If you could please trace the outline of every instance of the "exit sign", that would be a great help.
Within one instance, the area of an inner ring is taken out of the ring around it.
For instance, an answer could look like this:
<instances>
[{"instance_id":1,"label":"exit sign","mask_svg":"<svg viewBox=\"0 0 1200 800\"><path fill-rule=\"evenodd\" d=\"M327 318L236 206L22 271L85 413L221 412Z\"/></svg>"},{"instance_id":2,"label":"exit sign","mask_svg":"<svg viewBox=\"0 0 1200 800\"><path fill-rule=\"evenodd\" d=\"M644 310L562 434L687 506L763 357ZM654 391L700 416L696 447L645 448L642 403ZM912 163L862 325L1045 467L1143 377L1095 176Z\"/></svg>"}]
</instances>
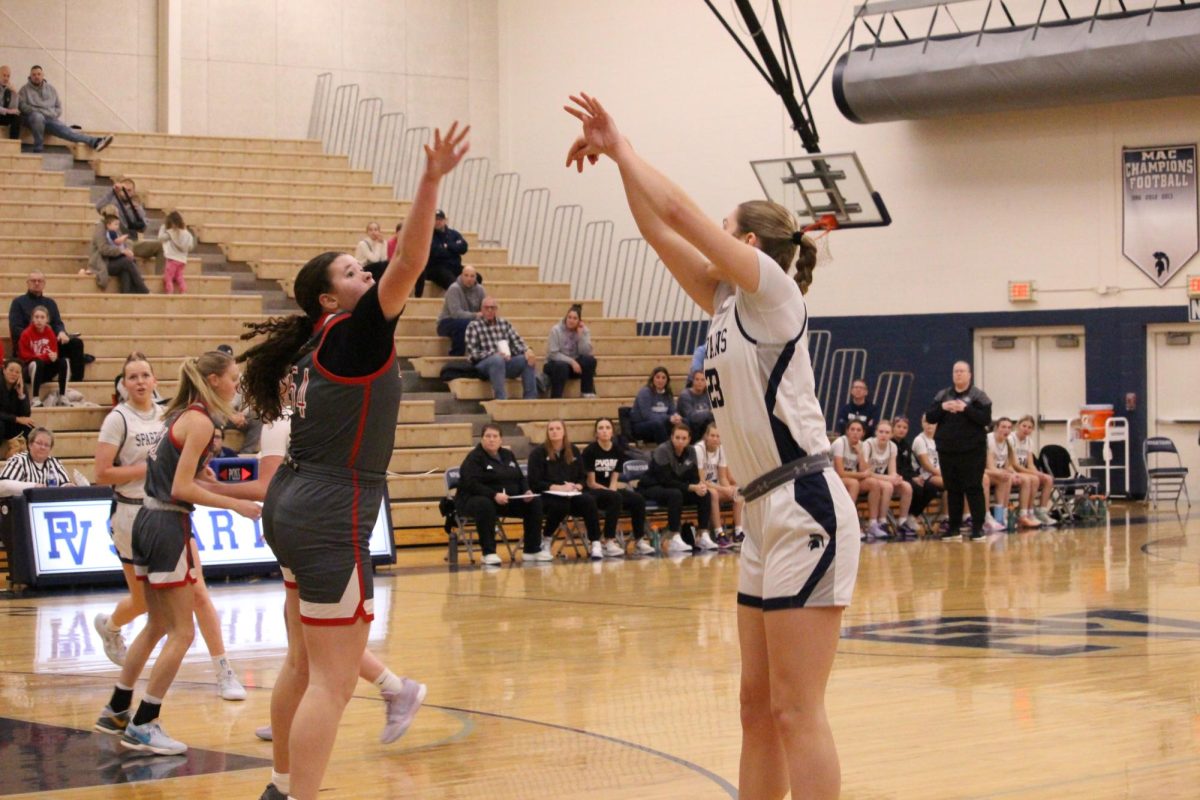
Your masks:
<instances>
[{"instance_id":1,"label":"exit sign","mask_svg":"<svg viewBox=\"0 0 1200 800\"><path fill-rule=\"evenodd\" d=\"M1189 275L1187 287L1189 297L1193 298L1200 297L1200 275Z\"/></svg>"},{"instance_id":2,"label":"exit sign","mask_svg":"<svg viewBox=\"0 0 1200 800\"><path fill-rule=\"evenodd\" d=\"M1033 281L1010 281L1008 284L1008 298L1010 302L1014 303L1033 302Z\"/></svg>"}]
</instances>

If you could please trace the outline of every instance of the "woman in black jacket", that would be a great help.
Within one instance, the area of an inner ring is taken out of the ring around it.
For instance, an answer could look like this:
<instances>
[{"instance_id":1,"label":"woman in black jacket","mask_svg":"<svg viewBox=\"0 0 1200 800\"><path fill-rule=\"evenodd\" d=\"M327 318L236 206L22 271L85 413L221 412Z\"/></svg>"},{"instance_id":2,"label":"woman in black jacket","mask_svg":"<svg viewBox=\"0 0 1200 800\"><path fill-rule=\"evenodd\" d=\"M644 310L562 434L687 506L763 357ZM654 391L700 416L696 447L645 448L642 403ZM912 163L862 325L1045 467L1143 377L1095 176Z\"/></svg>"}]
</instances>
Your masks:
<instances>
[{"instance_id":1,"label":"woman in black jacket","mask_svg":"<svg viewBox=\"0 0 1200 800\"><path fill-rule=\"evenodd\" d=\"M25 389L21 361L14 359L10 359L5 362L3 372L3 382L0 386L0 423L3 427L0 441L0 445L18 436L26 435L32 430L34 423L32 419L29 394Z\"/></svg>"},{"instance_id":2,"label":"woman in black jacket","mask_svg":"<svg viewBox=\"0 0 1200 800\"><path fill-rule=\"evenodd\" d=\"M611 419L603 417L596 421L594 428L595 440L585 448L582 455L588 492L595 497L598 510L604 513L605 523L603 555L607 557L622 557L626 553L616 542L619 519L623 511L630 515L636 552L641 555L652 555L656 551L645 539L645 498L622 482L622 472L629 458L628 452L614 439L614 425Z\"/></svg>"},{"instance_id":3,"label":"woman in black jacket","mask_svg":"<svg viewBox=\"0 0 1200 800\"><path fill-rule=\"evenodd\" d=\"M957 538L962 520L964 493L971 510L971 540L984 539L982 528L987 512L982 483L987 456L987 429L991 423L992 401L982 390L973 385L970 364L959 360L953 367L953 385L939 392L924 417L937 426L935 441L947 497L949 529L943 538Z\"/></svg>"},{"instance_id":4,"label":"woman in black jacket","mask_svg":"<svg viewBox=\"0 0 1200 800\"><path fill-rule=\"evenodd\" d=\"M549 561L553 558L540 547L543 512L541 498L515 499L515 496L528 494L528 484L517 460L511 450L503 448L499 427L491 423L484 425L480 443L467 456L462 464L455 502L458 514L475 518L484 565L499 565L501 561L495 550L495 524L499 516L522 518L524 523L524 561Z\"/></svg>"},{"instance_id":5,"label":"woman in black jacket","mask_svg":"<svg viewBox=\"0 0 1200 800\"><path fill-rule=\"evenodd\" d=\"M560 522L569 514L583 518L590 544L590 557L598 560L603 558L600 537L600 528L596 500L593 495L583 492L586 476L580 451L569 441L563 420L548 421L544 445L532 451L528 460L530 490L543 494L542 502L545 509L544 545L548 551Z\"/></svg>"},{"instance_id":6,"label":"woman in black jacket","mask_svg":"<svg viewBox=\"0 0 1200 800\"><path fill-rule=\"evenodd\" d=\"M686 502L696 507L701 535L708 532L712 507L707 496L707 487L700 479L695 451L690 445L690 429L686 423L679 422L673 426L670 439L657 447L652 454L647 475L639 481L638 490L646 499L667 507L670 538L667 544L668 553L690 553L694 548L685 542L680 534L682 505Z\"/></svg>"}]
</instances>

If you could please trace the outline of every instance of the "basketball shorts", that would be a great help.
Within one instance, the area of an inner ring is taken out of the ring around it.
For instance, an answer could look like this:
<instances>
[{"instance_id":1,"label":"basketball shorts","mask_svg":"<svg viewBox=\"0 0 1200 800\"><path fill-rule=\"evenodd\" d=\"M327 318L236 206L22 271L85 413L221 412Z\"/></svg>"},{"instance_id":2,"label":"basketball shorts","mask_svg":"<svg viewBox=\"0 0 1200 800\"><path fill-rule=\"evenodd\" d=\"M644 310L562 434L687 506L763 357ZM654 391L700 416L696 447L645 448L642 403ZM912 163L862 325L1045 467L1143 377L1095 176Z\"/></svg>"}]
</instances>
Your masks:
<instances>
[{"instance_id":1,"label":"basketball shorts","mask_svg":"<svg viewBox=\"0 0 1200 800\"><path fill-rule=\"evenodd\" d=\"M369 542L383 498L384 484L363 487L301 474L286 464L278 470L269 487L263 510L264 537L279 562L286 585L298 588L301 623L313 625L341 625L373 620L373 580Z\"/></svg>"},{"instance_id":2,"label":"basketball shorts","mask_svg":"<svg viewBox=\"0 0 1200 800\"><path fill-rule=\"evenodd\" d=\"M110 532L119 560L124 563L133 564L132 538L134 522L138 512L142 506L114 501L113 506L113 512L110 518Z\"/></svg>"},{"instance_id":3,"label":"basketball shorts","mask_svg":"<svg viewBox=\"0 0 1200 800\"><path fill-rule=\"evenodd\" d=\"M194 562L189 542L193 535L189 513L170 510L152 510L143 506L137 512L132 531L132 560L137 578L146 581L152 588L170 588L198 582L199 577L199 566Z\"/></svg>"},{"instance_id":4,"label":"basketball shorts","mask_svg":"<svg viewBox=\"0 0 1200 800\"><path fill-rule=\"evenodd\" d=\"M807 607L843 607L849 605L855 585L859 557L860 533L856 509L840 479L832 468L782 485L745 507L746 537L742 543L738 590L738 604L770 610Z\"/></svg>"}]
</instances>

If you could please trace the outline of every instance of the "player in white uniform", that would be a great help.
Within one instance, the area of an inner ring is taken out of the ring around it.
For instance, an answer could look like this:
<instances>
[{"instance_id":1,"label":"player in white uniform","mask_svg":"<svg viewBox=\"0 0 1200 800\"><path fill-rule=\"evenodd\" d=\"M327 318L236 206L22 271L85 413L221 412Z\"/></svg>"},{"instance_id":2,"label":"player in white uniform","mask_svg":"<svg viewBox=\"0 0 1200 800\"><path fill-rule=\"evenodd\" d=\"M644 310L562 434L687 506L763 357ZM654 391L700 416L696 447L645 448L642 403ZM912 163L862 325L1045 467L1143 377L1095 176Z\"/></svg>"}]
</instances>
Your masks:
<instances>
[{"instance_id":1,"label":"player in white uniform","mask_svg":"<svg viewBox=\"0 0 1200 800\"><path fill-rule=\"evenodd\" d=\"M718 547L724 549L744 540L743 514L745 501L728 467L719 431L715 423L708 423L700 441L693 446L696 453L698 469L701 481L707 486L711 504L711 518ZM720 509L721 502L731 504L735 535L731 539L724 531Z\"/></svg>"},{"instance_id":2,"label":"player in white uniform","mask_svg":"<svg viewBox=\"0 0 1200 800\"><path fill-rule=\"evenodd\" d=\"M873 538L889 538L890 534L886 527L889 502L894 496L899 498L899 516L896 533L902 538L917 533L909 521L909 511L912 500L912 487L899 474L896 462L897 456L897 445L891 441L892 426L889 420L879 420L874 435L862 444L862 453L872 474L871 480L875 483L869 499L869 517L871 521L866 536Z\"/></svg>"},{"instance_id":3,"label":"player in white uniform","mask_svg":"<svg viewBox=\"0 0 1200 800\"><path fill-rule=\"evenodd\" d=\"M1055 523L1049 512L1052 508L1054 480L1052 475L1038 470L1033 454L1033 433L1035 421L1031 415L1024 415L1018 422L1008 441L1010 450L1014 457L1014 466L1020 476L1030 484L1030 493L1024 508L1043 527L1054 527ZM1036 497L1040 487L1041 505L1029 510Z\"/></svg>"},{"instance_id":4,"label":"player in white uniform","mask_svg":"<svg viewBox=\"0 0 1200 800\"><path fill-rule=\"evenodd\" d=\"M995 421L993 430L987 437L988 456L983 477L983 489L985 500L989 497L990 490L995 489L995 501L992 507L992 513L984 523L984 530L991 532L1001 531L1007 528L1007 509L1013 484L1019 482L1017 473L1012 467L1008 437L1012 429L1012 420L1006 417L1002 417Z\"/></svg>"},{"instance_id":5,"label":"player in white uniform","mask_svg":"<svg viewBox=\"0 0 1200 800\"><path fill-rule=\"evenodd\" d=\"M731 471L745 482L746 522L738 589L738 618L741 653L741 713L743 736L738 793L745 798L778 797L835 798L840 789L840 766L824 706L825 689L838 642L841 617L854 589L860 543L855 507L829 460L825 421L816 397L807 344L807 313L802 294L811 281L816 252L784 207L762 201L743 202L718 227L682 190L637 155L598 101L582 94L566 110L583 122L583 133L571 147L566 161L580 169L606 155L618 165L627 199L639 230L689 296L711 315L704 366L710 398ZM787 275L795 260L796 279Z\"/></svg>"},{"instance_id":6,"label":"player in white uniform","mask_svg":"<svg viewBox=\"0 0 1200 800\"><path fill-rule=\"evenodd\" d=\"M147 611L144 584L135 578L132 557L132 532L134 520L145 496L144 485L147 461L163 435L162 408L154 400L157 381L147 357L135 352L126 359L122 369L122 379L127 395L103 420L96 449L94 474L97 483L114 485L114 501L110 527L114 548L121 562L129 594L120 600L111 614L96 614L93 625L101 638L106 656L119 666L123 666L126 648L120 629ZM216 669L218 693L226 700L244 700L247 695L226 658L218 614L198 570L198 579L193 589L194 615ZM199 564L201 559L195 541L190 540L193 562Z\"/></svg>"}]
</instances>

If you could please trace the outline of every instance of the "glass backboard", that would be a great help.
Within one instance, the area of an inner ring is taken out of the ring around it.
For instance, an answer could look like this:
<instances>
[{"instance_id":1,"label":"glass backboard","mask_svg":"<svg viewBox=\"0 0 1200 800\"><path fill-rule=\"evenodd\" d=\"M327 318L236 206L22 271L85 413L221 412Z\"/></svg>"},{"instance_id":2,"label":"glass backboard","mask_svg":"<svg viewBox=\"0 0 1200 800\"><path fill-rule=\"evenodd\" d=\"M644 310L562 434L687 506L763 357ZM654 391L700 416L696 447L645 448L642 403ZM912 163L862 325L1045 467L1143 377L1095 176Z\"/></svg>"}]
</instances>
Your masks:
<instances>
[{"instance_id":1,"label":"glass backboard","mask_svg":"<svg viewBox=\"0 0 1200 800\"><path fill-rule=\"evenodd\" d=\"M825 217L833 216L837 228L875 227L890 225L891 217L879 193L874 190L856 154L851 152L809 154L751 162L752 167L768 198L792 210L802 226L818 223Z\"/></svg>"}]
</instances>

